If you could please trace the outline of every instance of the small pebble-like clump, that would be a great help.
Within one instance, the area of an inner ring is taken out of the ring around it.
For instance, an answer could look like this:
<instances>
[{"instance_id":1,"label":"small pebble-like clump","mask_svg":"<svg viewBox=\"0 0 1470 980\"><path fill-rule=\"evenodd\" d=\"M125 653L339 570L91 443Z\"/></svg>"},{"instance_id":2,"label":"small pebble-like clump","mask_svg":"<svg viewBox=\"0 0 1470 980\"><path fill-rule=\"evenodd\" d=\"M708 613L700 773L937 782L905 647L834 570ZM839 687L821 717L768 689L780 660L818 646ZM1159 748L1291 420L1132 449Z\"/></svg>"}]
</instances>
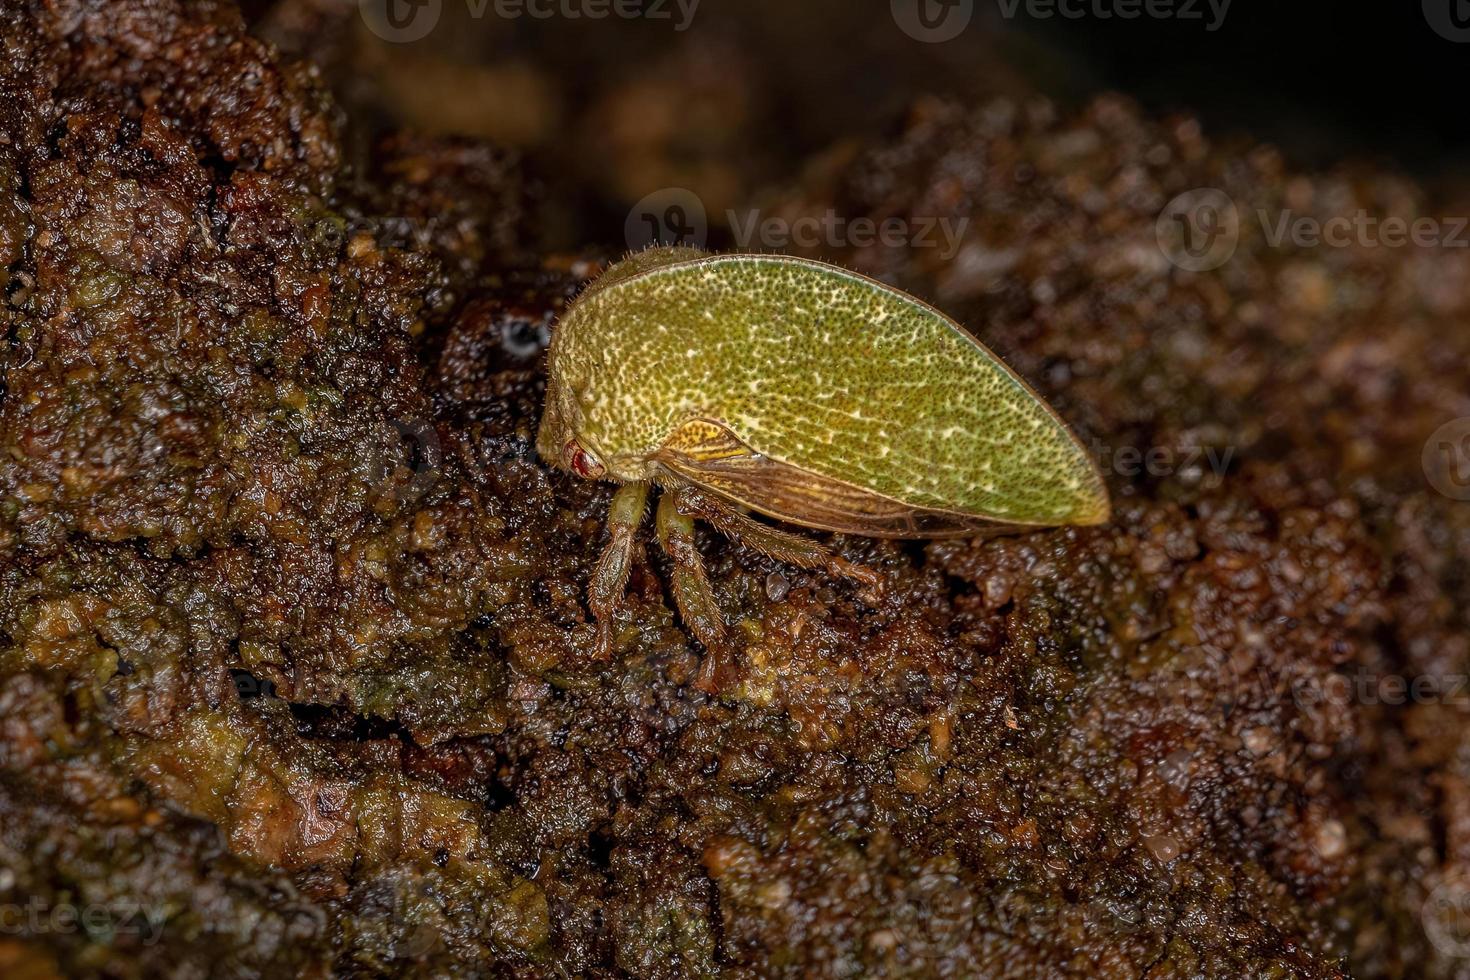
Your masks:
<instances>
[{"instance_id":1,"label":"small pebble-like clump","mask_svg":"<svg viewBox=\"0 0 1470 980\"><path fill-rule=\"evenodd\" d=\"M773 563L713 536L703 541L717 595L744 641L723 699L693 690L700 652L671 614L656 548L634 570L622 660L595 662L583 591L601 546L608 489L552 474L531 451L542 391L539 354L560 308L603 259L536 255L537 201L514 158L471 143L396 136L350 166L342 117L309 66L280 60L225 3L67 1L0 8L0 269L4 269L0 478L0 900L48 916L0 940L5 976L383 975L648 976L1456 976L1470 866L1470 795L1457 678L1470 669L1470 510L1426 484L1419 459L1430 432L1469 411L1470 258L1453 250L1273 246L1254 214L1433 213L1415 185L1374 170L1300 176L1267 147L1213 145L1190 120L1158 122L1111 98L1067 116L1040 102L919 103L892 138L827 159L774 203L781 213L968 220L957 253L877 247L825 254L941 304L1039 388L1101 456L1115 500L1113 524L978 541L833 543L891 581L883 602L866 606L846 583ZM1218 187L1247 219L1228 263L1198 274L1171 264L1155 240L1155 217L1180 192ZM1440 695L1395 697L1388 679L1429 677ZM61 906L94 910L87 928L53 926Z\"/></svg>"}]
</instances>

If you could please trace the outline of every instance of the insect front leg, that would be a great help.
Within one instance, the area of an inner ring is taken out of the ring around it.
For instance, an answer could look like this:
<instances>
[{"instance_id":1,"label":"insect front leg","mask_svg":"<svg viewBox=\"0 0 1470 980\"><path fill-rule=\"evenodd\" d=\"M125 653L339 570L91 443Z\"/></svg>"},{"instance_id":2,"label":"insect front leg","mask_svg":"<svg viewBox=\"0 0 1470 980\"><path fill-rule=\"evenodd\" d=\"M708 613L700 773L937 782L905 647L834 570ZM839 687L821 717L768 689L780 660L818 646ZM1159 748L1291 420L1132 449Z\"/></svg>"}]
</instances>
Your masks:
<instances>
[{"instance_id":1,"label":"insect front leg","mask_svg":"<svg viewBox=\"0 0 1470 980\"><path fill-rule=\"evenodd\" d=\"M680 488L676 493L679 508L683 513L703 519L721 533L775 560L804 569L824 568L833 574L857 582L861 588L859 594L866 601L874 605L882 595L883 580L875 570L849 561L833 553L819 543L804 536L768 526L731 507L719 499L690 488Z\"/></svg>"},{"instance_id":2,"label":"insect front leg","mask_svg":"<svg viewBox=\"0 0 1470 980\"><path fill-rule=\"evenodd\" d=\"M644 513L650 486L647 482L623 484L615 493L609 510L608 525L611 538L599 561L589 586L588 604L597 622L595 656L602 660L611 659L612 651L614 612L623 601L630 573L635 535Z\"/></svg>"},{"instance_id":3,"label":"insect front leg","mask_svg":"<svg viewBox=\"0 0 1470 980\"><path fill-rule=\"evenodd\" d=\"M685 624L707 650L695 687L707 693L718 692L722 664L721 655L726 644L725 625L708 580L703 561L695 545L693 518L679 511L675 492L665 492L661 498L657 509L656 522L659 541L673 563L672 583L674 599Z\"/></svg>"}]
</instances>

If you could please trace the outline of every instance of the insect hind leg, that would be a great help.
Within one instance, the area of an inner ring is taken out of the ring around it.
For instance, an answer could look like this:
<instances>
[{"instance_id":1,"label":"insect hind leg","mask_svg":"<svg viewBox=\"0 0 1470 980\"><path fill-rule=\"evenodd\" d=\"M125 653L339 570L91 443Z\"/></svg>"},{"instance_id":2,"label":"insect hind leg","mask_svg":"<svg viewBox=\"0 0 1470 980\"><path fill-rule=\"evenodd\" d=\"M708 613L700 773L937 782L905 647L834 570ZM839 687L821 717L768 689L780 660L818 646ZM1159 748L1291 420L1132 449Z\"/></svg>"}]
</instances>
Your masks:
<instances>
[{"instance_id":1,"label":"insect hind leg","mask_svg":"<svg viewBox=\"0 0 1470 980\"><path fill-rule=\"evenodd\" d=\"M831 573L858 583L864 601L875 603L882 597L883 580L875 570L847 560L806 536L772 527L756 520L717 499L692 488L682 487L672 492L682 513L703 519L722 534L774 560L805 569L825 569Z\"/></svg>"},{"instance_id":2,"label":"insect hind leg","mask_svg":"<svg viewBox=\"0 0 1470 980\"><path fill-rule=\"evenodd\" d=\"M724 652L727 645L726 628L708 579L703 560L695 545L693 517L679 511L675 492L666 492L661 498L655 515L659 542L673 563L672 586L674 599L684 623L707 650L695 687L707 693L717 693L720 688Z\"/></svg>"}]
</instances>

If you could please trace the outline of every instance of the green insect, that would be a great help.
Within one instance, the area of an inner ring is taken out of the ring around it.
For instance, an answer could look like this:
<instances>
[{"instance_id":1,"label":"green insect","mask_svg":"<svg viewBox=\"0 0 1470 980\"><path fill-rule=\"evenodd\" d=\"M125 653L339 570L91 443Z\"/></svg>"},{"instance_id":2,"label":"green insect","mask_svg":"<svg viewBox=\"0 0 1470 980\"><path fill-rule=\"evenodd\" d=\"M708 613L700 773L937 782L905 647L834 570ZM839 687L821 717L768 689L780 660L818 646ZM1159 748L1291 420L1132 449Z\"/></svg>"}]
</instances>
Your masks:
<instances>
[{"instance_id":1,"label":"green insect","mask_svg":"<svg viewBox=\"0 0 1470 980\"><path fill-rule=\"evenodd\" d=\"M657 537L673 562L673 596L685 623L707 650L698 683L705 690L718 689L726 628L693 542L695 518L775 559L803 568L825 568L877 594L881 581L874 571L837 557L815 541L754 519L749 511L808 528L894 538L972 535L1053 525L1103 523L1110 515L1109 499L1098 467L1062 420L1025 382L943 313L894 288L829 264L780 255L711 255L689 247L644 250L614 265L585 289L563 315L548 354L548 392L536 445L544 460L584 478L619 482L608 516L611 539L589 585L589 606L598 623L597 656L611 656L613 615L625 595L636 532L654 484L663 490L656 516Z\"/></svg>"}]
</instances>

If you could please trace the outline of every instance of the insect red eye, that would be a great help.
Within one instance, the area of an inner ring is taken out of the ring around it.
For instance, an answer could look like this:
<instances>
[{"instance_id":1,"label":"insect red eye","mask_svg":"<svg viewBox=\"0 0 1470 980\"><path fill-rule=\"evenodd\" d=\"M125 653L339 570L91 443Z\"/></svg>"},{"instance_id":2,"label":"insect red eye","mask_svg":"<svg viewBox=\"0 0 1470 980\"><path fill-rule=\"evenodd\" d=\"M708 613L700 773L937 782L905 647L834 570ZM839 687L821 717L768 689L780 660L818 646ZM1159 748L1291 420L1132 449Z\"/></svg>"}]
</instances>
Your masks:
<instances>
[{"instance_id":1,"label":"insect red eye","mask_svg":"<svg viewBox=\"0 0 1470 980\"><path fill-rule=\"evenodd\" d=\"M563 457L570 469L577 475L585 479L596 479L603 475L605 468L594 456L584 450L582 446L575 440L571 440L566 443L563 452Z\"/></svg>"}]
</instances>

